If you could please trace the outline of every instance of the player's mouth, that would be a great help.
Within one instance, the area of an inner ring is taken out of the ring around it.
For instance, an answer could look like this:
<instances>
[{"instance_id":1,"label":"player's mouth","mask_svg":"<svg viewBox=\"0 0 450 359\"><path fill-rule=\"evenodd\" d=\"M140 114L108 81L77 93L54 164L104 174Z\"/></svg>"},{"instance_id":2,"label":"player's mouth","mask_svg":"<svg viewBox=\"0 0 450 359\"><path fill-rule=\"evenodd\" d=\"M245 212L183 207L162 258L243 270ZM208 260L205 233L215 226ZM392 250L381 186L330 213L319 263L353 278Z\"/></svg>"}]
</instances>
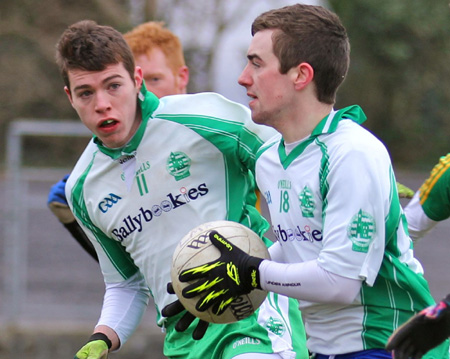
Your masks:
<instances>
[{"instance_id":1,"label":"player's mouth","mask_svg":"<svg viewBox=\"0 0 450 359\"><path fill-rule=\"evenodd\" d=\"M104 130L111 129L117 125L118 123L119 122L113 119L107 119L102 121L101 121L98 126L99 128Z\"/></svg>"},{"instance_id":2,"label":"player's mouth","mask_svg":"<svg viewBox=\"0 0 450 359\"><path fill-rule=\"evenodd\" d=\"M257 97L257 96L252 94L248 92L247 95L249 98L249 106L251 106L251 104L254 104L258 98Z\"/></svg>"}]
</instances>

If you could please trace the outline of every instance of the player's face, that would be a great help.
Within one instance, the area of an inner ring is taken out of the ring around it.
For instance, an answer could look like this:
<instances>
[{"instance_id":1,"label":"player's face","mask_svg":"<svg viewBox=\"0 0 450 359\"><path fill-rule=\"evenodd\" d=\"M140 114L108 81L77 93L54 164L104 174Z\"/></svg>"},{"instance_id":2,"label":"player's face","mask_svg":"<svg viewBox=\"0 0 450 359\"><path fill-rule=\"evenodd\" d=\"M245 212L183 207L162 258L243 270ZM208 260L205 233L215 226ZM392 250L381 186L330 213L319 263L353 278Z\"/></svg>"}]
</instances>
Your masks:
<instances>
[{"instance_id":1,"label":"player's face","mask_svg":"<svg viewBox=\"0 0 450 359\"><path fill-rule=\"evenodd\" d=\"M186 93L186 88L188 80L188 70L186 66L181 67L176 73L170 68L165 55L160 48L155 48L148 54L144 54L135 56L136 65L141 67L144 75L145 84L148 90L154 93L158 98L169 95Z\"/></svg>"},{"instance_id":2,"label":"player's face","mask_svg":"<svg viewBox=\"0 0 450 359\"><path fill-rule=\"evenodd\" d=\"M64 88L73 107L86 127L99 138L106 147L117 148L124 146L132 137L138 128L141 121L140 113L137 113L137 97L142 81L142 70L137 67L132 80L122 63L110 65L104 70L100 71L70 70L68 74L71 89Z\"/></svg>"},{"instance_id":3,"label":"player's face","mask_svg":"<svg viewBox=\"0 0 450 359\"><path fill-rule=\"evenodd\" d=\"M247 53L248 62L246 66L238 79L238 83L246 88L247 94L250 98L249 106L252 112L252 118L255 123L269 125L274 127L275 122L282 118L284 113L293 99L294 92L292 82L288 74L281 74L279 71L280 65L279 61L273 52L272 39L273 30L264 30L256 33L253 37Z\"/></svg>"}]
</instances>

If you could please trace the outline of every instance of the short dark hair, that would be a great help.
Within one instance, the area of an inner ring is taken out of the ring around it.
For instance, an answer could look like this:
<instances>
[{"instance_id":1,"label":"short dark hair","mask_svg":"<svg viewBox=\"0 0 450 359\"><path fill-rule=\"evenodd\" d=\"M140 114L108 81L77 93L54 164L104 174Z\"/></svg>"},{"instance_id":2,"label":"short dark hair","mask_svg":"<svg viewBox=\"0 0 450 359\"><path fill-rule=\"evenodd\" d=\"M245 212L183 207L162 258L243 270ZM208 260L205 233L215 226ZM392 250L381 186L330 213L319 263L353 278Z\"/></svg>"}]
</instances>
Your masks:
<instances>
[{"instance_id":1,"label":"short dark hair","mask_svg":"<svg viewBox=\"0 0 450 359\"><path fill-rule=\"evenodd\" d=\"M280 73L285 74L292 68L303 62L309 63L314 70L314 80L317 90L317 94L319 101L330 104L335 103L336 91L344 80L348 70L350 61L350 46L346 30L337 15L323 7L303 4L297 4L268 11L257 17L252 24L252 35L262 30L269 29L276 30L273 35L273 51L280 63Z\"/></svg>"},{"instance_id":2,"label":"short dark hair","mask_svg":"<svg viewBox=\"0 0 450 359\"><path fill-rule=\"evenodd\" d=\"M77 69L89 71L103 71L108 65L122 63L132 79L134 78L135 64L133 55L129 47L120 32L109 26L102 26L91 20L82 20L68 27L61 36L56 46L56 61L65 84L70 89L70 85L68 75L68 70Z\"/></svg>"}]
</instances>

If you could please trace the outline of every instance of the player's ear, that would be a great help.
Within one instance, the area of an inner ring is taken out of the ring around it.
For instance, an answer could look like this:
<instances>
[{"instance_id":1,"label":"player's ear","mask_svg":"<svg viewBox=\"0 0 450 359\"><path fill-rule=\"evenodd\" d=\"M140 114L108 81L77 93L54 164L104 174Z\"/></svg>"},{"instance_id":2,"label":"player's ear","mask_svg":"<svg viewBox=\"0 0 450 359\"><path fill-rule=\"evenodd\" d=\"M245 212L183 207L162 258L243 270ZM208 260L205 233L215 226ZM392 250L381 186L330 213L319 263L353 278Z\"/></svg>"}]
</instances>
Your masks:
<instances>
[{"instance_id":1,"label":"player's ear","mask_svg":"<svg viewBox=\"0 0 450 359\"><path fill-rule=\"evenodd\" d=\"M72 106L73 106L73 101L70 89L66 86L65 85L64 90L65 92L68 97L69 100Z\"/></svg>"},{"instance_id":2,"label":"player's ear","mask_svg":"<svg viewBox=\"0 0 450 359\"><path fill-rule=\"evenodd\" d=\"M177 76L177 86L180 94L181 93L186 93L187 91L187 87L189 80L189 70L187 66L182 66L178 69Z\"/></svg>"},{"instance_id":3,"label":"player's ear","mask_svg":"<svg viewBox=\"0 0 450 359\"><path fill-rule=\"evenodd\" d=\"M310 64L305 62L304 62L289 70L293 79L294 87L297 90L303 89L305 87L311 82L313 81L314 75L314 70Z\"/></svg>"},{"instance_id":4,"label":"player's ear","mask_svg":"<svg viewBox=\"0 0 450 359\"><path fill-rule=\"evenodd\" d=\"M136 88L139 90L141 88L143 81L143 72L141 67L140 66L136 66L135 68L134 77Z\"/></svg>"}]
</instances>

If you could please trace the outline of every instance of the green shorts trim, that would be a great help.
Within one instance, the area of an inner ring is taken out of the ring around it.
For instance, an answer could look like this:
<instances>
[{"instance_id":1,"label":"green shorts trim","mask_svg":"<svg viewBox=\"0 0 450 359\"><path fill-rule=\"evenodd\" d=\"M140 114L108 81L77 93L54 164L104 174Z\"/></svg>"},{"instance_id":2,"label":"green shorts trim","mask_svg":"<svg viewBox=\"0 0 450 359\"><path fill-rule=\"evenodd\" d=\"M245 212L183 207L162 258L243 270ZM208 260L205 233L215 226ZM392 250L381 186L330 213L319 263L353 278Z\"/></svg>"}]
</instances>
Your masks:
<instances>
[{"instance_id":1,"label":"green shorts trim","mask_svg":"<svg viewBox=\"0 0 450 359\"><path fill-rule=\"evenodd\" d=\"M286 351L295 351L298 359L308 359L308 352L306 348L306 337L297 301L271 293L269 297L257 311L249 317L238 322L226 324L210 324L203 338L198 341L192 340L192 333L197 326L198 320L196 319L185 332L177 332L174 328L176 323L184 313L166 321L166 335L164 345L164 355L171 359L231 359L239 354L250 353L263 353L268 354Z\"/></svg>"}]
</instances>

